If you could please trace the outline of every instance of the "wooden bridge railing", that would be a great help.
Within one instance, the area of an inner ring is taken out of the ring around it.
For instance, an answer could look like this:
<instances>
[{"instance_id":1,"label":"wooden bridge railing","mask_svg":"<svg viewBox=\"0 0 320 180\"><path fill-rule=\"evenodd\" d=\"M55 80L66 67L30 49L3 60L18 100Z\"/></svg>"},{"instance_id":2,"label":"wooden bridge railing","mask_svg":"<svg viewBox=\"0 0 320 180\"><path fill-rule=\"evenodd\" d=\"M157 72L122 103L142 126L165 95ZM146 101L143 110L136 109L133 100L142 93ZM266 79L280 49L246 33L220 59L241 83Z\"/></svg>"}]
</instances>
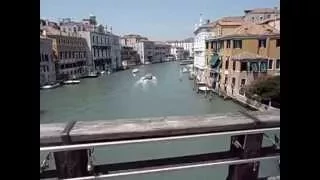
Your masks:
<instances>
[{"instance_id":1,"label":"wooden bridge railing","mask_svg":"<svg viewBox=\"0 0 320 180\"><path fill-rule=\"evenodd\" d=\"M269 112L245 112L207 115L201 116L176 116L152 118L127 119L80 122L74 122L55 124L40 124L40 151L54 152L56 170L47 170L40 173L40 178L47 177L69 178L82 177L95 177L96 174L102 173L109 177L113 176L112 172L125 171L130 172L142 170L146 172L157 172L156 169L179 169L179 167L199 167L204 164L217 164L225 162L230 162L228 179L233 180L250 179L257 179L259 163L257 163L260 159L278 156L280 155L280 150L273 147L262 148L263 132L269 130L280 130L280 111L271 111ZM99 146L156 141L162 141L225 134L233 135L229 151L196 155L131 162L120 163L95 166L93 171L88 170L88 149Z\"/></svg>"}]
</instances>

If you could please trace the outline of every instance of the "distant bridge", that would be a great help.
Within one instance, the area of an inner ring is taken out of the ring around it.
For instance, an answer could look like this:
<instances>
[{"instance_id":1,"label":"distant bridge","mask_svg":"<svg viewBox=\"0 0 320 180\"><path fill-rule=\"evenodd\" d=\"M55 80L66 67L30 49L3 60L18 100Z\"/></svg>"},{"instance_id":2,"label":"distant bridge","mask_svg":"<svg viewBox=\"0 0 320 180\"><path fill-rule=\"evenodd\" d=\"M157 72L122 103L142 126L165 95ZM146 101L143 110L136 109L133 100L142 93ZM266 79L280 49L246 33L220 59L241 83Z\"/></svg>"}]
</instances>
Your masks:
<instances>
[{"instance_id":1,"label":"distant bridge","mask_svg":"<svg viewBox=\"0 0 320 180\"><path fill-rule=\"evenodd\" d=\"M100 121L74 122L51 124L40 124L40 152L44 152L53 153L55 162L56 169L52 170L46 169L47 159L43 162L40 168L40 178L52 178L57 177L61 179L100 179L123 176L178 170L208 166L229 165L228 180L254 180L258 179L259 161L263 160L280 159L280 138L274 140L274 146L266 147L262 147L262 141L265 132L271 131L280 130L280 111L270 111L268 112L246 112L219 114L215 114L200 116L176 116L149 118L110 120ZM167 158L98 165L94 166L90 161L91 149L95 147L103 147L127 144L136 144L148 142L170 141L184 139L214 136L221 136L224 135L232 135L229 151Z\"/></svg>"}]
</instances>

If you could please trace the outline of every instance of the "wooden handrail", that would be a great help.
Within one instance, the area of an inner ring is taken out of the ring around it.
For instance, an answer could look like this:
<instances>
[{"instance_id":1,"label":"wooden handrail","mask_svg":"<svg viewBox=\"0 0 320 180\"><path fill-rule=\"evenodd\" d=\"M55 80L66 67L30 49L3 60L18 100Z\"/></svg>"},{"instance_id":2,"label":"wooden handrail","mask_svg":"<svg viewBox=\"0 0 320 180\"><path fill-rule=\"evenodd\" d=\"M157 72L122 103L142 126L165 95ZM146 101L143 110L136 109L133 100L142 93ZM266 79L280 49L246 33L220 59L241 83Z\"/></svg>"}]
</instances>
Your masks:
<instances>
[{"instance_id":1,"label":"wooden handrail","mask_svg":"<svg viewBox=\"0 0 320 180\"><path fill-rule=\"evenodd\" d=\"M63 144L64 141L63 134L69 136L69 140L73 143L96 142L102 142L123 140L132 139L140 139L158 137L164 137L195 134L220 132L241 130L265 128L280 127L280 111L270 111L268 112L249 112L250 116L239 112L237 113L213 114L198 116L174 116L149 118L127 119L92 121L80 121L73 123L71 128L69 123L45 124L40 124L40 146L47 146ZM255 123L258 118L259 124ZM65 132L67 127L69 132Z\"/></svg>"}]
</instances>

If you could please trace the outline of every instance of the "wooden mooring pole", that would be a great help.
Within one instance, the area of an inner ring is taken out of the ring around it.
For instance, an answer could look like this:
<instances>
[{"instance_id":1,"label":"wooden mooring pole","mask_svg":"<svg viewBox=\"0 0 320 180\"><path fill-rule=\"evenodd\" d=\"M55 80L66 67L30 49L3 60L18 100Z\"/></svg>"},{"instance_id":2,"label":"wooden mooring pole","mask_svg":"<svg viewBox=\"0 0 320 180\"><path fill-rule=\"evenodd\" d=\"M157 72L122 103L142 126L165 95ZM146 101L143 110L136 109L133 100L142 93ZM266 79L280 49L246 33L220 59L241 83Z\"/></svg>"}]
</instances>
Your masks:
<instances>
[{"instance_id":1,"label":"wooden mooring pole","mask_svg":"<svg viewBox=\"0 0 320 180\"><path fill-rule=\"evenodd\" d=\"M230 151L236 155L241 158L254 158L259 156L261 148L263 138L263 134L252 134L250 135L246 135L232 136L231 140L231 144ZM227 180L256 180L258 179L259 167L259 162L254 162L256 163L251 163L235 165L230 165Z\"/></svg>"}]
</instances>

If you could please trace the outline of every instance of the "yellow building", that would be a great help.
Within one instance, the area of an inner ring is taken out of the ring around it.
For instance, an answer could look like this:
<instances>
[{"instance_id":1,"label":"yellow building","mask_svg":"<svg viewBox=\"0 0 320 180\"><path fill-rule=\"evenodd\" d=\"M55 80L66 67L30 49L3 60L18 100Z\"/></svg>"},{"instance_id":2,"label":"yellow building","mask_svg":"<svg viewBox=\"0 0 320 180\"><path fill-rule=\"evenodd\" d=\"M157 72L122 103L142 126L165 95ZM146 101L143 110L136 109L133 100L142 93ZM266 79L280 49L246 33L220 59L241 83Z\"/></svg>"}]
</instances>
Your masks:
<instances>
[{"instance_id":1,"label":"yellow building","mask_svg":"<svg viewBox=\"0 0 320 180\"><path fill-rule=\"evenodd\" d=\"M207 40L205 44L206 48L205 55L206 63L205 61L206 68L204 71L203 76L200 80L206 83L208 87L215 89L217 88L216 81L218 81L220 71L221 61L217 53L216 45L214 41L209 41ZM243 16L231 16L227 17L223 17L212 23L213 24L212 37L218 38L224 36L222 35L228 34L232 32L237 28L241 26L244 23Z\"/></svg>"},{"instance_id":2,"label":"yellow building","mask_svg":"<svg viewBox=\"0 0 320 180\"><path fill-rule=\"evenodd\" d=\"M222 63L220 64L219 75L214 80L216 83L217 90L221 91L227 95L232 97L239 98L244 97L244 86L250 84L251 82L259 77L269 75L280 75L280 32L276 29L266 24L261 24L259 25L247 22L233 31L215 39L208 40L207 44L211 44L208 48L208 52L217 52L217 57ZM213 64L217 58L212 57L208 63Z\"/></svg>"}]
</instances>

